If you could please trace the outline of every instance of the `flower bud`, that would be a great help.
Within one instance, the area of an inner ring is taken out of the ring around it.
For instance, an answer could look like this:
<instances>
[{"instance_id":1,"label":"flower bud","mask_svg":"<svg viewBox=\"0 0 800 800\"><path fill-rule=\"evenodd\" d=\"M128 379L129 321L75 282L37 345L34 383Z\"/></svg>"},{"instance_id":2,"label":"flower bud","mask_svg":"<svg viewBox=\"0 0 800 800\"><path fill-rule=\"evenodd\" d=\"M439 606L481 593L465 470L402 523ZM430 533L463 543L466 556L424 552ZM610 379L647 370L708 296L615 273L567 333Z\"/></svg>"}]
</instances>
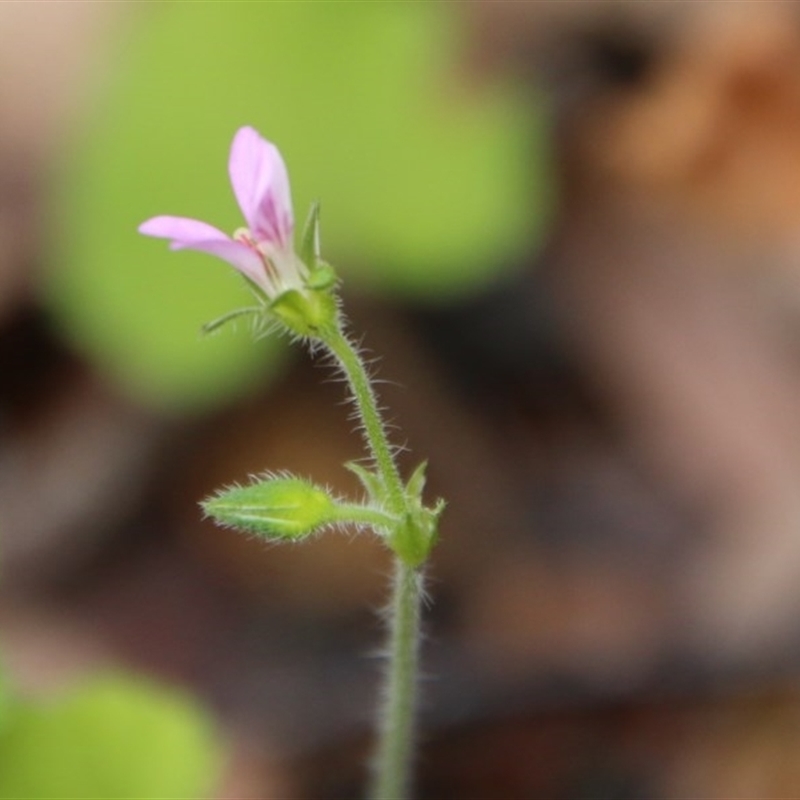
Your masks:
<instances>
[{"instance_id":1,"label":"flower bud","mask_svg":"<svg viewBox=\"0 0 800 800\"><path fill-rule=\"evenodd\" d=\"M201 504L206 514L221 525L256 534L271 539L300 540L318 531L335 520L337 505L325 490L302 479L294 477L269 477L264 480L243 487L237 486L226 489Z\"/></svg>"}]
</instances>

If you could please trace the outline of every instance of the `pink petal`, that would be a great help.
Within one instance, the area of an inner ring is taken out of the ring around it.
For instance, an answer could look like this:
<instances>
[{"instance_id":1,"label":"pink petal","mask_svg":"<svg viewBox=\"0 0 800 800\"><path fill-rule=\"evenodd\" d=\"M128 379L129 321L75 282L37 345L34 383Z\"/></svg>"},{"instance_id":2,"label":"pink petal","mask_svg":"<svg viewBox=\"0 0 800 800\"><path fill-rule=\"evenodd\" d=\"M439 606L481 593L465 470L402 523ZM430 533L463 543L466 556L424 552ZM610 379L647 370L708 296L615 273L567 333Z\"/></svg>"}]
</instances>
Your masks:
<instances>
[{"instance_id":1,"label":"pink petal","mask_svg":"<svg viewBox=\"0 0 800 800\"><path fill-rule=\"evenodd\" d=\"M138 231L143 234L156 237L172 239L174 245L179 243L183 246L187 246L196 241L229 240L228 236L215 227L200 221L188 218L168 216L159 216L147 220L139 226Z\"/></svg>"},{"instance_id":2,"label":"pink petal","mask_svg":"<svg viewBox=\"0 0 800 800\"><path fill-rule=\"evenodd\" d=\"M255 250L241 242L233 240L213 226L203 222L187 218L164 216L149 219L138 228L139 232L151 236L171 239L170 248L174 250L191 249L214 255L226 261L261 288L268 289L269 285L261 257Z\"/></svg>"},{"instance_id":3,"label":"pink petal","mask_svg":"<svg viewBox=\"0 0 800 800\"><path fill-rule=\"evenodd\" d=\"M252 127L243 127L236 134L232 143L229 164L229 173L234 193L251 232L257 241L268 241L284 248L289 244L293 229L293 217L288 176L282 157L275 146L261 137Z\"/></svg>"},{"instance_id":4,"label":"pink petal","mask_svg":"<svg viewBox=\"0 0 800 800\"><path fill-rule=\"evenodd\" d=\"M269 291L270 286L262 260L259 254L249 246L235 240L227 239L222 241L218 240L211 240L182 244L175 242L171 245L172 249L191 249L211 254L225 260L250 280L265 291Z\"/></svg>"}]
</instances>

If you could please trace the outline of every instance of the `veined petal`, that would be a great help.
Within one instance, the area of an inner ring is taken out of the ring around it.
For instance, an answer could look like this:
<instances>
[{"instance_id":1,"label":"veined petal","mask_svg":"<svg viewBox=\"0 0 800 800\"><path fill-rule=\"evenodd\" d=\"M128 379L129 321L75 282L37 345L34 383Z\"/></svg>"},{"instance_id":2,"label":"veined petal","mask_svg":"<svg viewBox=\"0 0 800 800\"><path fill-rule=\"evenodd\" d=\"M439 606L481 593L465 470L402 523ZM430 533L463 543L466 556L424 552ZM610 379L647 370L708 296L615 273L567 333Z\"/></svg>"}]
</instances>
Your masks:
<instances>
[{"instance_id":1,"label":"veined petal","mask_svg":"<svg viewBox=\"0 0 800 800\"><path fill-rule=\"evenodd\" d=\"M255 284L267 292L271 291L270 286L261 257L256 251L247 245L237 241L229 239L221 240L210 240L187 243L172 242L171 246L172 250L185 249L191 249L211 254L225 260Z\"/></svg>"},{"instance_id":2,"label":"veined petal","mask_svg":"<svg viewBox=\"0 0 800 800\"><path fill-rule=\"evenodd\" d=\"M189 246L193 242L198 242L218 240L229 240L228 236L215 227L204 222L188 218L169 216L157 216L146 221L139 226L138 231L146 235L173 240L173 245Z\"/></svg>"},{"instance_id":3,"label":"veined petal","mask_svg":"<svg viewBox=\"0 0 800 800\"><path fill-rule=\"evenodd\" d=\"M288 176L283 159L275 146L261 137L253 127L243 127L236 133L231 148L229 163L229 173L234 193L250 230L257 241L268 241L285 248L290 242L294 225Z\"/></svg>"},{"instance_id":4,"label":"veined petal","mask_svg":"<svg viewBox=\"0 0 800 800\"><path fill-rule=\"evenodd\" d=\"M267 291L270 287L261 257L253 248L241 242L233 240L213 226L203 222L187 218L164 216L149 219L139 227L139 232L151 236L171 239L170 250L191 249L207 253L225 260L258 286Z\"/></svg>"}]
</instances>

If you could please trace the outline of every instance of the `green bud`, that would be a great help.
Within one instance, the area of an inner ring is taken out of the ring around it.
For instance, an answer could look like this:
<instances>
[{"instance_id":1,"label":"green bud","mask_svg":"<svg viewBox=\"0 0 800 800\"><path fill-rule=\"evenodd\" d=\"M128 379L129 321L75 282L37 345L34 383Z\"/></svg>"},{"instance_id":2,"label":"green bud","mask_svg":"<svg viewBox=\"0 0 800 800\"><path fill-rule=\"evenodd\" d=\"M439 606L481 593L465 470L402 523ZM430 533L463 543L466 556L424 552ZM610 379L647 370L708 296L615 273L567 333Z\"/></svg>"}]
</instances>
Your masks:
<instances>
[{"instance_id":1,"label":"green bud","mask_svg":"<svg viewBox=\"0 0 800 800\"><path fill-rule=\"evenodd\" d=\"M242 487L227 488L201 504L206 514L220 524L271 539L299 540L312 534L336 519L337 505L324 489L296 477L273 477Z\"/></svg>"}]
</instances>

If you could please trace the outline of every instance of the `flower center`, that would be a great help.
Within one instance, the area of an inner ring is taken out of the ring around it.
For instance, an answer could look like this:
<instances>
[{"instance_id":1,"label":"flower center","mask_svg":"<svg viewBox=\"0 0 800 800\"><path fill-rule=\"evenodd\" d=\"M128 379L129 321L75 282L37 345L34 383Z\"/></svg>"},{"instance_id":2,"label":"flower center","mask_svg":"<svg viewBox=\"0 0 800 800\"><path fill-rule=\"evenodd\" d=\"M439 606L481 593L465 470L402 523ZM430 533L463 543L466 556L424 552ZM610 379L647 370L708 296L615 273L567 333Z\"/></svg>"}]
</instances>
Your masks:
<instances>
[{"instance_id":1,"label":"flower center","mask_svg":"<svg viewBox=\"0 0 800 800\"><path fill-rule=\"evenodd\" d=\"M232 238L236 241L238 241L248 246L252 249L258 251L258 248L256 242L248 228L241 227L235 230Z\"/></svg>"},{"instance_id":2,"label":"flower center","mask_svg":"<svg viewBox=\"0 0 800 800\"><path fill-rule=\"evenodd\" d=\"M280 271L266 252L264 247L259 245L249 229L245 228L238 228L233 235L233 239L244 244L257 253L265 269L267 276L278 286L280 282Z\"/></svg>"}]
</instances>

